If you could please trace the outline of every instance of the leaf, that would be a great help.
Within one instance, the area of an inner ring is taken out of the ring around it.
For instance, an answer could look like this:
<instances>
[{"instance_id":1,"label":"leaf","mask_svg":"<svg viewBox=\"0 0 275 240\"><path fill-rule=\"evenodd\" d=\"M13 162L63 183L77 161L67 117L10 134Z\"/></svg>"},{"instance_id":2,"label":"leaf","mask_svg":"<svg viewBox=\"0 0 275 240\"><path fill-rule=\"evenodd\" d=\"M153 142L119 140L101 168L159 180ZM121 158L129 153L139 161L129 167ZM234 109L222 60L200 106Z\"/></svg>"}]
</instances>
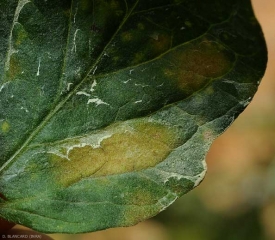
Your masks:
<instances>
[{"instance_id":1,"label":"leaf","mask_svg":"<svg viewBox=\"0 0 275 240\"><path fill-rule=\"evenodd\" d=\"M265 69L267 59L266 48L261 30L254 16L249 0L155 0L58 0L1 0L0 5L0 76L1 80L0 95L0 191L5 197L0 204L0 216L10 221L22 224L42 232L62 232L73 233L94 231L112 227L133 225L158 213L166 208L180 196L197 186L203 178L206 171L205 156L213 140L222 133L247 106L255 93Z\"/></svg>"}]
</instances>

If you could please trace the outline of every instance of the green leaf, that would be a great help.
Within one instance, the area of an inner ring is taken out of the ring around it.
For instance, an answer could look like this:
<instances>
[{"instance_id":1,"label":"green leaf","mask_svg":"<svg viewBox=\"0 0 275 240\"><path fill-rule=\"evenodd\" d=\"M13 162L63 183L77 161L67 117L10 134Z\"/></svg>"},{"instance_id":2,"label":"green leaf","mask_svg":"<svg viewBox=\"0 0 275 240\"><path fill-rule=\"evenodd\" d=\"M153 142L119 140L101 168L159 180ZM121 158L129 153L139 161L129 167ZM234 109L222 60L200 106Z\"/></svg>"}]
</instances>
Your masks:
<instances>
[{"instance_id":1,"label":"green leaf","mask_svg":"<svg viewBox=\"0 0 275 240\"><path fill-rule=\"evenodd\" d=\"M112 227L133 225L162 211L178 198L198 185L206 173L205 156L213 140L222 133L247 106L255 93L266 66L267 56L265 44L261 30L254 16L249 0L92 0L0 0L0 116L0 191L4 197L0 202L0 216L10 221L22 224L42 232L62 232L73 233L94 231Z\"/></svg>"}]
</instances>

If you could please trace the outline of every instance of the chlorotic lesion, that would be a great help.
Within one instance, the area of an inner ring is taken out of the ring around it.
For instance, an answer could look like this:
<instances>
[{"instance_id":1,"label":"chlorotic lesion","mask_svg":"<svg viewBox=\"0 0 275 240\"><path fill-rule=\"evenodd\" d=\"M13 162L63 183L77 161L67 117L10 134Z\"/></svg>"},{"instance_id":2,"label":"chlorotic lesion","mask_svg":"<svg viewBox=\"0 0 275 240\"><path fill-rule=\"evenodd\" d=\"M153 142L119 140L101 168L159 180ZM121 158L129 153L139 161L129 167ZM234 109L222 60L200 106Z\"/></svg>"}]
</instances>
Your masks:
<instances>
[{"instance_id":1,"label":"chlorotic lesion","mask_svg":"<svg viewBox=\"0 0 275 240\"><path fill-rule=\"evenodd\" d=\"M206 85L211 80L219 77L224 75L231 69L234 62L232 59L235 56L232 56L231 52L216 42L205 38L198 42L185 47L179 48L173 51L168 55L168 60L172 63L173 68L165 68L163 71L164 75L170 79L184 92L189 95L197 91Z\"/></svg>"},{"instance_id":2,"label":"chlorotic lesion","mask_svg":"<svg viewBox=\"0 0 275 240\"><path fill-rule=\"evenodd\" d=\"M10 130L10 125L8 121L5 121L1 123L1 131L4 133L8 133Z\"/></svg>"},{"instance_id":3,"label":"chlorotic lesion","mask_svg":"<svg viewBox=\"0 0 275 240\"><path fill-rule=\"evenodd\" d=\"M16 77L21 73L21 68L19 60L16 54L15 54L11 56L10 60L9 69L7 73L7 76L9 80L13 80L17 78Z\"/></svg>"},{"instance_id":4,"label":"chlorotic lesion","mask_svg":"<svg viewBox=\"0 0 275 240\"><path fill-rule=\"evenodd\" d=\"M136 121L125 127L118 126L119 130L101 141L100 146L96 147L91 145L80 146L74 147L70 147L67 157L57 154L50 154L52 164L54 165L53 172L55 180L63 185L69 185L84 178L91 177L99 177L136 171L152 167L166 159L167 155L179 144L176 135L176 130L170 127L157 123L140 121ZM112 131L111 126L109 131Z\"/></svg>"}]
</instances>

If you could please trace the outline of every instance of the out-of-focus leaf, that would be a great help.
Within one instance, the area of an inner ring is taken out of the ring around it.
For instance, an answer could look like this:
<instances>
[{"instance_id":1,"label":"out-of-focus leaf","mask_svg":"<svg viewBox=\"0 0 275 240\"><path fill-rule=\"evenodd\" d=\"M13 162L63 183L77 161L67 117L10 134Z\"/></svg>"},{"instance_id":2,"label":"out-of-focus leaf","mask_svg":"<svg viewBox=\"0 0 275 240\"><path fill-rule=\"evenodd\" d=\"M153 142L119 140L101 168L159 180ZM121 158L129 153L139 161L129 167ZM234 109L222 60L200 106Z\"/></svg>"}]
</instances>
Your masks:
<instances>
[{"instance_id":1,"label":"out-of-focus leaf","mask_svg":"<svg viewBox=\"0 0 275 240\"><path fill-rule=\"evenodd\" d=\"M22 224L42 232L66 232L70 233L94 231L111 227L132 225L162 211L179 197L199 184L206 172L205 155L213 140L227 128L249 103L256 91L266 65L266 49L261 30L254 16L249 0L92 0L1 0L0 5L0 173L0 192L6 197L0 201L0 216L14 222Z\"/></svg>"}]
</instances>

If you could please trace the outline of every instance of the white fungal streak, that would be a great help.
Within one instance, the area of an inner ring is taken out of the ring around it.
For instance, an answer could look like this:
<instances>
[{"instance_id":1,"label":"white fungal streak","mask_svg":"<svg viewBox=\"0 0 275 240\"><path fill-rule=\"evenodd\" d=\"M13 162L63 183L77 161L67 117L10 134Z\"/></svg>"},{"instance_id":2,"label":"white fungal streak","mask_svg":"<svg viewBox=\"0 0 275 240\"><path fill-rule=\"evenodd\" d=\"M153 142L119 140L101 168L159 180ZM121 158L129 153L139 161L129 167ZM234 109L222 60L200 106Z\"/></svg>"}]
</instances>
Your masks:
<instances>
[{"instance_id":1,"label":"white fungal streak","mask_svg":"<svg viewBox=\"0 0 275 240\"><path fill-rule=\"evenodd\" d=\"M66 155L61 153L57 150L51 150L46 153L51 154L58 156L62 158L66 158L69 162L71 160L69 159L68 154Z\"/></svg>"},{"instance_id":2,"label":"white fungal streak","mask_svg":"<svg viewBox=\"0 0 275 240\"><path fill-rule=\"evenodd\" d=\"M69 91L72 84L73 86L73 83L68 83L67 87L67 91Z\"/></svg>"},{"instance_id":3,"label":"white fungal streak","mask_svg":"<svg viewBox=\"0 0 275 240\"><path fill-rule=\"evenodd\" d=\"M143 100L137 100L139 101L135 101L135 104L143 102Z\"/></svg>"},{"instance_id":4,"label":"white fungal streak","mask_svg":"<svg viewBox=\"0 0 275 240\"><path fill-rule=\"evenodd\" d=\"M74 15L74 19L73 22L76 23L76 16L78 12L78 4L76 10L76 11Z\"/></svg>"},{"instance_id":5,"label":"white fungal streak","mask_svg":"<svg viewBox=\"0 0 275 240\"><path fill-rule=\"evenodd\" d=\"M41 62L41 58L39 58L38 68L37 71L36 76L40 76L40 72Z\"/></svg>"},{"instance_id":6,"label":"white fungal streak","mask_svg":"<svg viewBox=\"0 0 275 240\"><path fill-rule=\"evenodd\" d=\"M125 81L122 82L125 84L126 84L133 79L129 79Z\"/></svg>"},{"instance_id":7,"label":"white fungal streak","mask_svg":"<svg viewBox=\"0 0 275 240\"><path fill-rule=\"evenodd\" d=\"M144 87L149 87L150 85L139 84L135 83L135 86Z\"/></svg>"},{"instance_id":8,"label":"white fungal streak","mask_svg":"<svg viewBox=\"0 0 275 240\"><path fill-rule=\"evenodd\" d=\"M105 102L98 98L93 98L95 99L89 99L87 103L87 104L91 104L92 103L96 104L96 106L103 105L109 105L109 104Z\"/></svg>"},{"instance_id":9,"label":"white fungal streak","mask_svg":"<svg viewBox=\"0 0 275 240\"><path fill-rule=\"evenodd\" d=\"M205 159L202 161L203 166L203 170L204 168L203 172L196 176L197 178L194 184L194 187L197 187L201 182L204 178L206 174L207 170L207 165Z\"/></svg>"},{"instance_id":10,"label":"white fungal streak","mask_svg":"<svg viewBox=\"0 0 275 240\"><path fill-rule=\"evenodd\" d=\"M0 92L2 92L2 91L6 85L8 83L4 83L0 88Z\"/></svg>"},{"instance_id":11,"label":"white fungal streak","mask_svg":"<svg viewBox=\"0 0 275 240\"><path fill-rule=\"evenodd\" d=\"M177 194L173 193L170 191L169 191L166 196L165 196L158 201L158 205L159 203L162 208L161 211L166 209L169 206L175 202L178 198Z\"/></svg>"},{"instance_id":12,"label":"white fungal streak","mask_svg":"<svg viewBox=\"0 0 275 240\"><path fill-rule=\"evenodd\" d=\"M73 53L73 51L76 52L77 50L76 42L77 34L80 30L81 29L77 29L74 34L73 44L72 51Z\"/></svg>"},{"instance_id":13,"label":"white fungal streak","mask_svg":"<svg viewBox=\"0 0 275 240\"><path fill-rule=\"evenodd\" d=\"M132 73L134 70L135 69L131 69L130 72L131 75Z\"/></svg>"},{"instance_id":14,"label":"white fungal streak","mask_svg":"<svg viewBox=\"0 0 275 240\"><path fill-rule=\"evenodd\" d=\"M90 94L83 91L80 91L75 94L77 95L84 95L90 97L91 95Z\"/></svg>"},{"instance_id":15,"label":"white fungal streak","mask_svg":"<svg viewBox=\"0 0 275 240\"><path fill-rule=\"evenodd\" d=\"M1 93L2 91L6 86L7 85L11 82L5 82L5 83L1 85L0 90Z\"/></svg>"},{"instance_id":16,"label":"white fungal streak","mask_svg":"<svg viewBox=\"0 0 275 240\"><path fill-rule=\"evenodd\" d=\"M240 104L244 106L244 107L248 106L251 101L252 98L250 96L249 98L245 100L240 102Z\"/></svg>"},{"instance_id":17,"label":"white fungal streak","mask_svg":"<svg viewBox=\"0 0 275 240\"><path fill-rule=\"evenodd\" d=\"M10 61L11 57L13 54L18 52L13 47L12 41L13 35L14 26L18 23L18 19L21 11L26 4L30 2L30 0L19 0L15 13L12 26L11 29L9 37L8 44L9 45L6 59L5 66L5 71L8 71L10 67Z\"/></svg>"},{"instance_id":18,"label":"white fungal streak","mask_svg":"<svg viewBox=\"0 0 275 240\"><path fill-rule=\"evenodd\" d=\"M90 91L93 92L95 91L95 86L96 88L97 84L96 80L94 80L91 87Z\"/></svg>"},{"instance_id":19,"label":"white fungal streak","mask_svg":"<svg viewBox=\"0 0 275 240\"><path fill-rule=\"evenodd\" d=\"M98 67L96 66L94 69L92 74L94 75Z\"/></svg>"},{"instance_id":20,"label":"white fungal streak","mask_svg":"<svg viewBox=\"0 0 275 240\"><path fill-rule=\"evenodd\" d=\"M111 132L107 132L105 131L100 133L81 138L72 140L72 142L68 142L62 143L57 146L53 146L48 149L47 152L49 154L53 154L62 158L64 158L68 160L68 161L72 161L69 157L70 152L75 148L82 148L86 146L90 146L95 149L96 148L100 148L101 146L102 141L111 137L115 133Z\"/></svg>"},{"instance_id":21,"label":"white fungal streak","mask_svg":"<svg viewBox=\"0 0 275 240\"><path fill-rule=\"evenodd\" d=\"M154 32L154 33L150 35L151 38L157 41L159 40L159 33Z\"/></svg>"}]
</instances>

